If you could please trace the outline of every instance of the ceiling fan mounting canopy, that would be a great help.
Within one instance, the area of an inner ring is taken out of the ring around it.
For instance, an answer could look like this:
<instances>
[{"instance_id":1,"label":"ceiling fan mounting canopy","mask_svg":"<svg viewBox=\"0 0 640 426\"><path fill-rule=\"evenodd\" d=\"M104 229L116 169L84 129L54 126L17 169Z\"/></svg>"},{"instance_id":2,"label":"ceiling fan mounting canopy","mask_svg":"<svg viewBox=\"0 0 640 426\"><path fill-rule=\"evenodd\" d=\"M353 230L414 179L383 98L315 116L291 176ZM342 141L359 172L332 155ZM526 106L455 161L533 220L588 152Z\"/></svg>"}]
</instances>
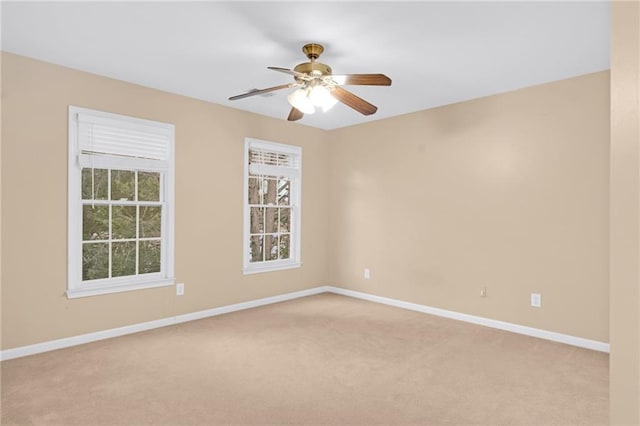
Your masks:
<instances>
[{"instance_id":1,"label":"ceiling fan mounting canopy","mask_svg":"<svg viewBox=\"0 0 640 426\"><path fill-rule=\"evenodd\" d=\"M305 54L311 61L315 61L324 51L324 47L322 45L313 43L310 43L303 46L302 50Z\"/></svg>"},{"instance_id":2,"label":"ceiling fan mounting canopy","mask_svg":"<svg viewBox=\"0 0 640 426\"><path fill-rule=\"evenodd\" d=\"M377 111L377 107L341 87L343 85L367 85L390 86L392 81L385 74L354 74L334 75L330 66L316 61L324 51L324 47L316 43L310 43L303 46L302 51L310 61L295 66L293 70L285 68L273 67L267 67L269 69L288 74L294 77L295 82L260 90L255 89L243 94L230 97L229 100L236 100L252 96L271 92L282 89L294 87L298 89L289 95L288 100L293 105L287 120L294 121L302 118L304 113L313 114L316 107L321 107L326 112L338 101L365 115L371 115Z\"/></svg>"}]
</instances>

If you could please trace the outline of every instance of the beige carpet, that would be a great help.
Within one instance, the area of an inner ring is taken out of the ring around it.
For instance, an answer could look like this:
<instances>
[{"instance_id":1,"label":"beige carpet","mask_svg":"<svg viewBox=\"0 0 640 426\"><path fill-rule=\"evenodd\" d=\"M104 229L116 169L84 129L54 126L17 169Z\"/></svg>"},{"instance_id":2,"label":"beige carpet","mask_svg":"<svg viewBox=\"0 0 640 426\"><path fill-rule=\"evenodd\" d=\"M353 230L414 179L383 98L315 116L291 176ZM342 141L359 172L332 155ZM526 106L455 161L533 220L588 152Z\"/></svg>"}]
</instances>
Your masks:
<instances>
[{"instance_id":1,"label":"beige carpet","mask_svg":"<svg viewBox=\"0 0 640 426\"><path fill-rule=\"evenodd\" d=\"M324 294L23 358L2 362L2 424L113 425L319 424L522 425L570 425L607 424L608 418L608 358L605 354L331 294Z\"/></svg>"}]
</instances>

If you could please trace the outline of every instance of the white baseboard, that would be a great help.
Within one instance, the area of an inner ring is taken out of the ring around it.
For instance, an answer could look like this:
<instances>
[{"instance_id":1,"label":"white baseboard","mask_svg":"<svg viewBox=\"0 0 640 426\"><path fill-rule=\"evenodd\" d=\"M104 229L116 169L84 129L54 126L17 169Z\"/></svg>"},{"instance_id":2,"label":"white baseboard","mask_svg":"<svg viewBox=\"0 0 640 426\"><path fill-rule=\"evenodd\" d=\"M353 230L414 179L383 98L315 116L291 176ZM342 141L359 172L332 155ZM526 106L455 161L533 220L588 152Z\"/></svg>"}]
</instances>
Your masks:
<instances>
[{"instance_id":1,"label":"white baseboard","mask_svg":"<svg viewBox=\"0 0 640 426\"><path fill-rule=\"evenodd\" d=\"M553 341L603 352L609 352L609 344L582 338L490 319L398 300L330 286L321 286L310 289L240 303L176 316L102 331L44 342L0 351L0 360L7 360L106 339L162 327L219 315L318 294L328 292L434 315L512 332Z\"/></svg>"},{"instance_id":2,"label":"white baseboard","mask_svg":"<svg viewBox=\"0 0 640 426\"><path fill-rule=\"evenodd\" d=\"M294 292L216 308L171 317L147 322L70 337L0 351L0 360L7 360L87 343L125 335L162 327L209 317L294 299L326 292L328 287L317 287L311 289Z\"/></svg>"},{"instance_id":3,"label":"white baseboard","mask_svg":"<svg viewBox=\"0 0 640 426\"><path fill-rule=\"evenodd\" d=\"M327 291L338 294L415 311L466 322L534 337L603 352L609 353L610 349L610 345L606 343L530 327L471 315L427 306L374 295L340 288L336 287L328 286Z\"/></svg>"}]
</instances>

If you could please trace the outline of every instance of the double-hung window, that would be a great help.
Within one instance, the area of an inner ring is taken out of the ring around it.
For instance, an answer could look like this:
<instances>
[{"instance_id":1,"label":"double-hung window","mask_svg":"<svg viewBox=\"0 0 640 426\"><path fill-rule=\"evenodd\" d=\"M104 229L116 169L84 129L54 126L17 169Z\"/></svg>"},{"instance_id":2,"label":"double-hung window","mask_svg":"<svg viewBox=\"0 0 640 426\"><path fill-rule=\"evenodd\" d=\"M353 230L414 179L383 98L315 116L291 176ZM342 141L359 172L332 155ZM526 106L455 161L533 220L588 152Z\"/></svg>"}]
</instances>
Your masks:
<instances>
[{"instance_id":1,"label":"double-hung window","mask_svg":"<svg viewBox=\"0 0 640 426\"><path fill-rule=\"evenodd\" d=\"M68 204L68 283L67 296L70 298L169 285L173 284L174 125L70 106L69 111Z\"/></svg>"},{"instance_id":2,"label":"double-hung window","mask_svg":"<svg viewBox=\"0 0 640 426\"><path fill-rule=\"evenodd\" d=\"M301 147L263 141L245 138L244 197L244 274L300 267L300 210L301 166Z\"/></svg>"}]
</instances>

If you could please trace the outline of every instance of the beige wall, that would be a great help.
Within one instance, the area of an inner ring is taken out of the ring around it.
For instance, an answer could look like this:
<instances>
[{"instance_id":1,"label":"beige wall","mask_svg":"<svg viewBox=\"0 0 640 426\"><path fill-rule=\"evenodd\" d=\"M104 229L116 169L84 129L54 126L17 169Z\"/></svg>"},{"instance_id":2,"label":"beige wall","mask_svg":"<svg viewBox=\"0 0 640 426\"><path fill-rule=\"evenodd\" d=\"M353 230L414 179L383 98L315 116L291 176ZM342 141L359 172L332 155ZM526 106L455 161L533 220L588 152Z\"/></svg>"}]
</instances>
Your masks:
<instances>
[{"instance_id":1,"label":"beige wall","mask_svg":"<svg viewBox=\"0 0 640 426\"><path fill-rule=\"evenodd\" d=\"M608 73L599 73L354 127L325 132L4 53L2 67L2 158L3 230L2 345L4 349L150 320L327 284L608 342L607 228L608 166ZM66 117L69 104L168 122L176 124L176 277L186 284L186 296L176 298L171 287L71 300L66 300ZM242 214L242 144L245 136L304 146L303 269L247 276L241 274ZM530 292L542 292L543 309L529 308ZM370 267L373 279L364 282L361 269ZM488 298L478 297L483 287L488 289Z\"/></svg>"},{"instance_id":2,"label":"beige wall","mask_svg":"<svg viewBox=\"0 0 640 426\"><path fill-rule=\"evenodd\" d=\"M611 166L610 233L610 316L611 338L610 373L610 418L612 424L640 425L640 208L640 2L612 2L611 68Z\"/></svg>"},{"instance_id":3,"label":"beige wall","mask_svg":"<svg viewBox=\"0 0 640 426\"><path fill-rule=\"evenodd\" d=\"M328 219L324 208L328 199L326 133L321 130L223 107L9 54L3 53L2 58L2 290L2 348L6 349L70 336L122 326L313 287L326 283ZM185 297L176 297L174 287L145 290L69 300L65 297L66 273L67 105L73 105L172 123L176 126L176 239L175 260L177 281L185 283ZM293 270L246 276L242 275L242 178L244 136L303 146L303 267Z\"/></svg>"},{"instance_id":4,"label":"beige wall","mask_svg":"<svg viewBox=\"0 0 640 426\"><path fill-rule=\"evenodd\" d=\"M609 134L609 72L603 72L334 131L331 138L331 178L332 284L359 291L601 341L608 342L608 212ZM530 308L531 292L542 293L542 309ZM371 280L363 280L363 268L371 268ZM480 291L486 286L489 297L480 298Z\"/></svg>"}]
</instances>

